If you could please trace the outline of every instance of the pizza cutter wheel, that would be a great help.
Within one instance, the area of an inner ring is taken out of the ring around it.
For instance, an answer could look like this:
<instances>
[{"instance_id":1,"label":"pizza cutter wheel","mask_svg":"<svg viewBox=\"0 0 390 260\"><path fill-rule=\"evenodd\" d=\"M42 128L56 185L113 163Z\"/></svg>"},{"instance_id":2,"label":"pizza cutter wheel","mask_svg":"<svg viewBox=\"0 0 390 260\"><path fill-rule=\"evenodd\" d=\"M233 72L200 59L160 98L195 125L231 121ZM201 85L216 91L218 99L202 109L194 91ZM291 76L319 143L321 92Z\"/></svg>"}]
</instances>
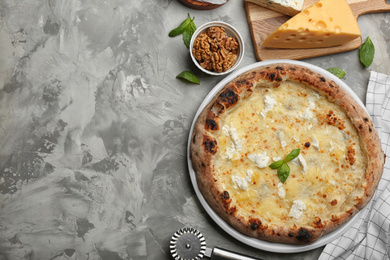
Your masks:
<instances>
[{"instance_id":1,"label":"pizza cutter wheel","mask_svg":"<svg viewBox=\"0 0 390 260\"><path fill-rule=\"evenodd\" d=\"M260 260L255 258L254 258L240 254L216 247L212 249L206 247L206 243L205 239L201 233L197 230L193 228L187 227L180 229L174 233L170 241L170 250L172 257L176 260L200 260L205 256L215 260Z\"/></svg>"}]
</instances>

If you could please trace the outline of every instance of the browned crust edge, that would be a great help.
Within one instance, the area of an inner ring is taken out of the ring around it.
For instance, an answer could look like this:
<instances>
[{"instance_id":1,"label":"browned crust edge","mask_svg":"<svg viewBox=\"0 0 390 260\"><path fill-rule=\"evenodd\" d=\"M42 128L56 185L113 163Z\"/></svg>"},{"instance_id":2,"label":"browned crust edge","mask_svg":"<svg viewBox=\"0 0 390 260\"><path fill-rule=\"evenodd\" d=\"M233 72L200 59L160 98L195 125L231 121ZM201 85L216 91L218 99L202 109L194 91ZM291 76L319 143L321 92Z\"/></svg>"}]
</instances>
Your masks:
<instances>
[{"instance_id":1,"label":"browned crust edge","mask_svg":"<svg viewBox=\"0 0 390 260\"><path fill-rule=\"evenodd\" d=\"M190 154L199 189L210 206L221 218L243 234L264 240L274 242L293 244L306 244L314 242L322 236L334 230L349 220L371 200L381 177L383 171L385 156L382 150L378 135L369 116L356 100L352 97L341 87L333 81L303 66L284 63L279 63L250 70L237 77L220 90L200 114L194 126L190 147ZM248 223L235 214L236 209L229 206L231 201L229 194L224 192L213 176L213 158L217 151L218 145L216 136L220 127L219 123L225 112L237 105L242 98L251 95L257 83L274 85L286 80L291 80L309 85L331 101L343 108L356 128L362 140L363 148L368 158L366 173L366 183L364 196L351 210L338 215L334 215L330 221L316 223L314 227L296 227L292 228L269 225L265 225L258 219L250 219Z\"/></svg>"}]
</instances>

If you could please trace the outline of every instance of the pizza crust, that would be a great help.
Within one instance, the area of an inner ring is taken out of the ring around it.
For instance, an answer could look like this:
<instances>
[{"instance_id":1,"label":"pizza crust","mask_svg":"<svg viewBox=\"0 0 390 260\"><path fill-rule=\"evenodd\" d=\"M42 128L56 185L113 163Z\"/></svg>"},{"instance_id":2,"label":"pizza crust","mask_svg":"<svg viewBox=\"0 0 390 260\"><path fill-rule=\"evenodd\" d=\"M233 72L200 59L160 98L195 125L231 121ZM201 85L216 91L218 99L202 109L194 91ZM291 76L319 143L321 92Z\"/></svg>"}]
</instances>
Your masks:
<instances>
[{"instance_id":1,"label":"pizza crust","mask_svg":"<svg viewBox=\"0 0 390 260\"><path fill-rule=\"evenodd\" d=\"M198 186L203 196L212 209L225 221L237 230L246 235L273 242L293 244L307 244L315 241L322 236L336 229L351 218L369 202L374 193L382 174L385 159L378 135L368 114L344 89L331 80L303 66L281 63L249 70L237 77L220 90L199 115L194 126L190 147L190 155ZM221 133L222 123L227 114L251 96L255 88L265 86L276 88L283 82L288 80L309 86L344 110L355 127L360 137L362 151L367 160L366 172L363 190L365 195L356 200L355 204L345 212L332 214L331 219L317 219L310 225L296 226L286 226L267 223L256 217L245 217L238 213L237 205L233 206L231 196L216 179L214 174L215 170L214 159L219 147L218 137Z\"/></svg>"}]
</instances>

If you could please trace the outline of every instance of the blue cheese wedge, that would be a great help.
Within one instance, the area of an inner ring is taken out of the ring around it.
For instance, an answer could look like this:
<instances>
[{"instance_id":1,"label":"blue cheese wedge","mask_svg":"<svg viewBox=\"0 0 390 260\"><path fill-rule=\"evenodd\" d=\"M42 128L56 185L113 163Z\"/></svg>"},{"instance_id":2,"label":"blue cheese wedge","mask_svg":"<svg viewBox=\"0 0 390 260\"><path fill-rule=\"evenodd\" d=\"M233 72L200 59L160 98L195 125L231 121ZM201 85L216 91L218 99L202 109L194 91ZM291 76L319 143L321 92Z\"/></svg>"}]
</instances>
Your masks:
<instances>
[{"instance_id":1,"label":"blue cheese wedge","mask_svg":"<svg viewBox=\"0 0 390 260\"><path fill-rule=\"evenodd\" d=\"M303 5L303 0L247 0L247 2L250 2L261 6L278 12L289 16L293 16L297 14L302 11Z\"/></svg>"}]
</instances>

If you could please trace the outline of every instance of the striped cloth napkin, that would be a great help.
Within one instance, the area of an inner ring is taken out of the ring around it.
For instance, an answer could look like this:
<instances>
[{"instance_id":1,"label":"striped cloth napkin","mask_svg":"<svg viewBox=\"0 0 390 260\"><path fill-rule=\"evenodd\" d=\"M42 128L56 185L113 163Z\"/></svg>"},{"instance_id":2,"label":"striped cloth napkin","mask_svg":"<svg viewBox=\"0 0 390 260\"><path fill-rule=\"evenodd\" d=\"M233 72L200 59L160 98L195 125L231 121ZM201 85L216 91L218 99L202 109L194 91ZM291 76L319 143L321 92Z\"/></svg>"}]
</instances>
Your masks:
<instances>
[{"instance_id":1,"label":"striped cloth napkin","mask_svg":"<svg viewBox=\"0 0 390 260\"><path fill-rule=\"evenodd\" d=\"M366 104L367 109L371 116L378 133L381 140L383 150L387 157L382 178L372 200L363 211L364 211L350 230L336 240L326 245L318 260L343 259L390 259L390 158L390 76L375 72L371 72L370 79L367 91Z\"/></svg>"}]
</instances>

